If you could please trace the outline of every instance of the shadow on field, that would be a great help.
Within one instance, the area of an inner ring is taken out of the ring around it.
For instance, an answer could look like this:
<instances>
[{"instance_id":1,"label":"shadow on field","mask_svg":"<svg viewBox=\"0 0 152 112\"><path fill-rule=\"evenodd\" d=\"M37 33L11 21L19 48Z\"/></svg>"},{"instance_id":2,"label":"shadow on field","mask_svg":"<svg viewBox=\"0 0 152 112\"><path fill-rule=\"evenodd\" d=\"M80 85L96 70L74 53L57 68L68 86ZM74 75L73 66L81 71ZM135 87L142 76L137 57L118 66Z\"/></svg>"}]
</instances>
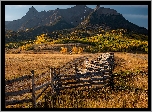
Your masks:
<instances>
[{"instance_id":1,"label":"shadow on field","mask_svg":"<svg viewBox=\"0 0 152 112\"><path fill-rule=\"evenodd\" d=\"M40 104L39 103L38 108L148 108L148 89L136 87L133 85L127 84L132 82L136 76L140 75L144 77L147 77L148 74L143 71L142 73L142 71L138 73L132 73L120 72L116 74L114 74L113 89L111 89L110 85L109 87L100 89L91 87L83 88L76 88L63 90L58 94L56 94L53 96L52 97L50 93L47 93L46 100Z\"/></svg>"}]
</instances>

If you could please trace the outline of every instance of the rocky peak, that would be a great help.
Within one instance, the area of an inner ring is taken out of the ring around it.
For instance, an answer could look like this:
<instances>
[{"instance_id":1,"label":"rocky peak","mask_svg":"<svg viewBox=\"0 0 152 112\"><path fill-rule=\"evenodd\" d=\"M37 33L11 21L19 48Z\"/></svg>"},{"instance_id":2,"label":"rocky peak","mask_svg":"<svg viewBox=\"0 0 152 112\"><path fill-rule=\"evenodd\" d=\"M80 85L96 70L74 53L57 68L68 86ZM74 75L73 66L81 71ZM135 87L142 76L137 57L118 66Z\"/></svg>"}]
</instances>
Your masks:
<instances>
[{"instance_id":1,"label":"rocky peak","mask_svg":"<svg viewBox=\"0 0 152 112\"><path fill-rule=\"evenodd\" d=\"M32 15L30 16L37 14L39 12L32 6L30 9L29 7L29 11L25 14L28 15Z\"/></svg>"}]
</instances>

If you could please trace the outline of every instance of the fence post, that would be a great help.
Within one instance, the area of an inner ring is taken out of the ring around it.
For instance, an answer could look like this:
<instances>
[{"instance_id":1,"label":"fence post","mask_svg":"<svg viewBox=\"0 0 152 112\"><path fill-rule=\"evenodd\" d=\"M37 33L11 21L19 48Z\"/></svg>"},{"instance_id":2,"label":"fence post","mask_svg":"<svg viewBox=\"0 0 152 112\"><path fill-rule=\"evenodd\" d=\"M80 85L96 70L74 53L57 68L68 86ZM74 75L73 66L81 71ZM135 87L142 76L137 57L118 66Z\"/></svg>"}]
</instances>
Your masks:
<instances>
[{"instance_id":1,"label":"fence post","mask_svg":"<svg viewBox=\"0 0 152 112\"><path fill-rule=\"evenodd\" d=\"M110 86L113 91L114 89L114 76L115 75L111 74L110 82Z\"/></svg>"},{"instance_id":2,"label":"fence post","mask_svg":"<svg viewBox=\"0 0 152 112\"><path fill-rule=\"evenodd\" d=\"M76 63L75 64L75 73L77 74L78 73L78 69Z\"/></svg>"},{"instance_id":3,"label":"fence post","mask_svg":"<svg viewBox=\"0 0 152 112\"><path fill-rule=\"evenodd\" d=\"M54 93L54 81L53 78L54 80L53 76L54 72L54 68L50 68L50 82L51 82L52 94Z\"/></svg>"},{"instance_id":4,"label":"fence post","mask_svg":"<svg viewBox=\"0 0 152 112\"><path fill-rule=\"evenodd\" d=\"M55 79L56 79L54 82L55 89L54 87L55 94L58 94L59 90L59 80L58 76L59 70L58 72L59 69L58 68L54 68L54 74L53 74Z\"/></svg>"},{"instance_id":5,"label":"fence post","mask_svg":"<svg viewBox=\"0 0 152 112\"><path fill-rule=\"evenodd\" d=\"M56 68L52 67L54 68L51 68L51 79L52 93L52 97L51 98L52 102L51 100L52 104L53 109L54 108L56 104L56 80L54 80L54 77L56 79Z\"/></svg>"},{"instance_id":6,"label":"fence post","mask_svg":"<svg viewBox=\"0 0 152 112\"><path fill-rule=\"evenodd\" d=\"M55 74L57 79L56 86L57 86L56 93L58 94L60 91L60 87L62 86L61 83L59 75L60 75L60 68L56 68L56 70Z\"/></svg>"},{"instance_id":7,"label":"fence post","mask_svg":"<svg viewBox=\"0 0 152 112\"><path fill-rule=\"evenodd\" d=\"M53 103L54 98L53 100L55 90L54 92L54 79L53 81L54 77L54 68L51 67L50 70L50 79L52 92L51 93L51 105L53 109L54 105L54 101Z\"/></svg>"},{"instance_id":8,"label":"fence post","mask_svg":"<svg viewBox=\"0 0 152 112\"><path fill-rule=\"evenodd\" d=\"M35 88L34 75L34 70L31 71L32 75L32 104L33 108L36 108L36 101L35 92Z\"/></svg>"}]
</instances>

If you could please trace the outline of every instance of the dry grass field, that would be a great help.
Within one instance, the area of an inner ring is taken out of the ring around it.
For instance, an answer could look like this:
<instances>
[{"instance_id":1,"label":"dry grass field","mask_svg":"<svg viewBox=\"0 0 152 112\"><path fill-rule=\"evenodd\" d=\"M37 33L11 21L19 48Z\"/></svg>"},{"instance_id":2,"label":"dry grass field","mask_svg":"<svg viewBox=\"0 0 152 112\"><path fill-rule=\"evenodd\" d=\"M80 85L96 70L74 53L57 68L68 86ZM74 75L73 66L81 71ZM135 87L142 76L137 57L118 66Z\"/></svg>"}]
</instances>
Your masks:
<instances>
[{"instance_id":1,"label":"dry grass field","mask_svg":"<svg viewBox=\"0 0 152 112\"><path fill-rule=\"evenodd\" d=\"M144 90L148 90L148 54L143 54L121 53L117 52L113 55L115 55L115 62L116 66L114 72L112 72L116 75L119 74L120 76L115 77L114 82L115 80L115 85L123 86L121 85L123 85L134 88L138 88L137 91L133 90L126 89L124 90L120 89L112 90L104 92L99 90L95 91L93 90L87 91L89 92L84 91L69 90L65 90L65 94L64 94L57 96L57 100L56 105L57 108L71 108L75 107L80 108L130 108L147 108L148 106L148 93ZM90 56L90 59L95 57L101 53L97 53L99 54L77 54L73 55L63 54L6 54L5 57L5 78L8 79L13 79L30 73L31 70L35 70L35 75L39 75L45 72L49 72L49 67L59 67L65 64L73 59L83 56ZM121 77L121 74L127 74L125 78ZM73 91L73 94L68 93L68 91ZM49 103L49 100L48 102L48 106L51 107ZM18 107L23 108L25 107L20 105L21 106ZM78 94L74 96L71 96L75 94Z\"/></svg>"},{"instance_id":2,"label":"dry grass field","mask_svg":"<svg viewBox=\"0 0 152 112\"><path fill-rule=\"evenodd\" d=\"M26 74L30 74L31 69L32 70L35 70L35 74L37 75L47 71L49 70L49 67L58 67L63 65L73 59L83 56L84 55L79 54L75 55L53 54L6 54L5 57L5 78L8 79L12 79L14 77L18 77Z\"/></svg>"}]
</instances>

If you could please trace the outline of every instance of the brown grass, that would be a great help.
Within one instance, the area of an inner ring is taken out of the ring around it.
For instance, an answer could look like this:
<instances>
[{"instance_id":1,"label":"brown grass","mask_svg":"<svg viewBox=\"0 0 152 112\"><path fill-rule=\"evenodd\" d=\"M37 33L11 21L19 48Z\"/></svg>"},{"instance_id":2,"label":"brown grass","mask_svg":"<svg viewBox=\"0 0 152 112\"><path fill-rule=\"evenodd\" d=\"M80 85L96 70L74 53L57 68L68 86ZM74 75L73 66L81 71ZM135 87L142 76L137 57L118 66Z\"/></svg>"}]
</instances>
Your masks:
<instances>
[{"instance_id":1,"label":"brown grass","mask_svg":"<svg viewBox=\"0 0 152 112\"><path fill-rule=\"evenodd\" d=\"M78 54L76 55L71 55L55 54L6 54L5 57L5 77L6 79L10 79L12 77L17 77L21 76L25 74L30 74L31 69L32 70L35 70L35 74L40 74L49 70L49 67L56 67L61 66L73 59L77 58L78 57L85 56L83 55Z\"/></svg>"},{"instance_id":2,"label":"brown grass","mask_svg":"<svg viewBox=\"0 0 152 112\"><path fill-rule=\"evenodd\" d=\"M60 99L60 103L57 104L57 107L61 108L65 108L65 107L69 108L73 108L74 104L78 104L78 108L130 108L147 108L148 106L148 94L144 91L138 91L136 92L131 90L127 90L121 91L123 90L119 90L117 91L113 91L107 92L104 94L101 92L96 92L90 95L94 94L100 98L96 98L92 97L88 98L81 98L77 97L79 103L75 103L76 99L75 98L71 98L71 97L68 93L65 97L64 95L58 96ZM6 79L10 79L21 76L26 74L30 74L30 71L34 69L36 75L39 75L45 72L49 72L49 67L51 66L58 67L63 65L73 59L78 57L85 56L91 56L90 59L97 57L100 53L96 54L77 54L73 55L61 54L6 54L5 59L5 77ZM141 54L121 53L117 53L119 52L115 53L115 60L116 66L114 72L115 73L122 71L130 71L134 73L135 73L139 70L141 70L147 72L148 70L148 59L146 60L139 58L142 57L148 57L148 55L146 54ZM139 88L144 90L148 90L148 75L138 73L135 75L131 76L130 75L128 80L124 79L122 79L126 81L121 81L115 82L118 86L123 84L132 87ZM19 106L15 106L15 107L19 107L20 105ZM97 94L101 93L101 95ZM20 106L23 107L24 109L24 106ZM100 96L105 96L103 97Z\"/></svg>"},{"instance_id":3,"label":"brown grass","mask_svg":"<svg viewBox=\"0 0 152 112\"><path fill-rule=\"evenodd\" d=\"M115 72L120 71L120 70L124 71L128 70L133 71L138 69L143 70L148 70L148 56L147 54L139 54L125 53L115 53L115 62L117 65L114 71ZM147 59L147 60L143 60L143 59L139 57L146 57Z\"/></svg>"},{"instance_id":4,"label":"brown grass","mask_svg":"<svg viewBox=\"0 0 152 112\"><path fill-rule=\"evenodd\" d=\"M81 91L76 89L72 89L74 90L66 90L60 95L58 95L56 100L55 107L58 108L147 108L148 106L148 95L147 93L143 91L138 91L136 92L128 90L111 91L113 90L103 92L102 90L94 91L90 90L88 91ZM49 107L51 107L50 103L51 101L48 102ZM68 91L72 91L72 95L70 92ZM77 93L78 91L80 92L78 93ZM75 92L76 90L77 92Z\"/></svg>"}]
</instances>

